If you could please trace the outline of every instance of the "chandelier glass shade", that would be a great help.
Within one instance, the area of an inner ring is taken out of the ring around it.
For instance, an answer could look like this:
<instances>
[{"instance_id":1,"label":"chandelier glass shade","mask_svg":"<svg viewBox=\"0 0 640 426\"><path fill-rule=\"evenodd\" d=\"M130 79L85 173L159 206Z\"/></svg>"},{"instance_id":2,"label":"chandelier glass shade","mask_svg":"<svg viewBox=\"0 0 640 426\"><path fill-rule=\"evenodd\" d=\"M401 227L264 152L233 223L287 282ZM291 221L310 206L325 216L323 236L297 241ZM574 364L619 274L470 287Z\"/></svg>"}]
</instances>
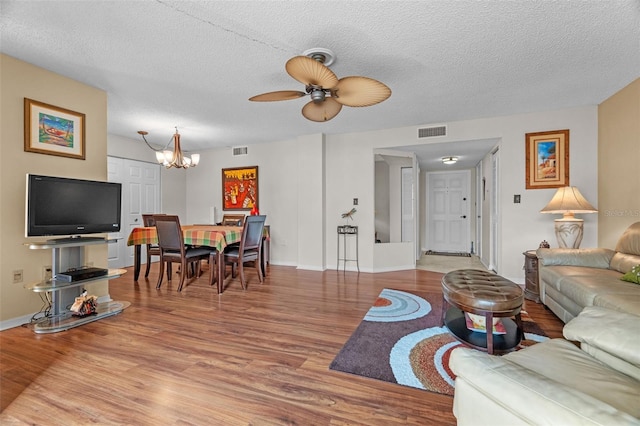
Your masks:
<instances>
[{"instance_id":1,"label":"chandelier glass shade","mask_svg":"<svg viewBox=\"0 0 640 426\"><path fill-rule=\"evenodd\" d=\"M147 131L138 131L149 148L153 150L156 154L156 161L167 168L185 168L194 167L198 165L200 158L200 154L192 154L188 156L183 153L180 143L180 135L176 126L175 134L172 136L172 140L163 149L158 149L152 146L146 139ZM173 150L168 149L173 141Z\"/></svg>"}]
</instances>

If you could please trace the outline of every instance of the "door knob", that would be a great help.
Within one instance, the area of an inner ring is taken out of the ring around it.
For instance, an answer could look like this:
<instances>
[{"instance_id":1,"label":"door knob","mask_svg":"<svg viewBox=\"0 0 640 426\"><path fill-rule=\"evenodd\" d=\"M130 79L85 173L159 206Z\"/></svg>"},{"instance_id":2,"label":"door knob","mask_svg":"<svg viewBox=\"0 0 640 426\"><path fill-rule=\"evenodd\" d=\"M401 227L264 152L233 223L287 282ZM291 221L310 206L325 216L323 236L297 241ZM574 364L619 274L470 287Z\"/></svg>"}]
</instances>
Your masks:
<instances>
[{"instance_id":1,"label":"door knob","mask_svg":"<svg viewBox=\"0 0 640 426\"><path fill-rule=\"evenodd\" d=\"M466 219L467 216L465 215L460 216L461 218Z\"/></svg>"}]
</instances>

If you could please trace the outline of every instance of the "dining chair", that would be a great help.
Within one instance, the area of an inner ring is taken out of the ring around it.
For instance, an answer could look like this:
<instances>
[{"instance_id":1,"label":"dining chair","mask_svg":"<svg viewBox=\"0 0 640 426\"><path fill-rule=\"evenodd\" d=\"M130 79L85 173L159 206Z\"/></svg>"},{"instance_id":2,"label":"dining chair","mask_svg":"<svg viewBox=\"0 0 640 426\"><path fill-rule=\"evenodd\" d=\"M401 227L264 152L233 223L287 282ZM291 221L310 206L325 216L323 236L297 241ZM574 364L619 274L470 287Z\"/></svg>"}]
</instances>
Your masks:
<instances>
[{"instance_id":1,"label":"dining chair","mask_svg":"<svg viewBox=\"0 0 640 426\"><path fill-rule=\"evenodd\" d=\"M245 215L243 214L224 214L222 220L220 224L224 226L243 226L244 224L245 219Z\"/></svg>"},{"instance_id":2,"label":"dining chair","mask_svg":"<svg viewBox=\"0 0 640 426\"><path fill-rule=\"evenodd\" d=\"M149 274L150 270L151 262L151 256L160 256L160 247L156 244L146 244L146 265L145 278L147 278ZM154 214L142 214L143 224L146 227L154 227L155 225Z\"/></svg>"},{"instance_id":3,"label":"dining chair","mask_svg":"<svg viewBox=\"0 0 640 426\"><path fill-rule=\"evenodd\" d=\"M264 279L262 271L261 261L262 249L263 230L266 217L265 215L246 216L244 223L240 244L238 245L230 245L225 249L223 258L225 270L227 264L232 264L232 277L236 278L236 267L240 275L241 284L243 289L246 289L246 283L244 271L244 263L253 261L258 275L259 281L262 283ZM224 279L224 277L219 277L219 279Z\"/></svg>"},{"instance_id":4,"label":"dining chair","mask_svg":"<svg viewBox=\"0 0 640 426\"><path fill-rule=\"evenodd\" d=\"M216 261L216 249L208 247L189 247L184 244L184 238L178 215L158 215L154 217L160 251L160 269L158 282L156 288L160 288L164 277L165 263L167 270L167 281L171 281L172 270L171 263L180 263L180 281L177 291L181 291L187 275L188 265L195 262L195 275L197 278L200 274L200 261L203 259L209 259L209 284L212 285L215 279Z\"/></svg>"}]
</instances>

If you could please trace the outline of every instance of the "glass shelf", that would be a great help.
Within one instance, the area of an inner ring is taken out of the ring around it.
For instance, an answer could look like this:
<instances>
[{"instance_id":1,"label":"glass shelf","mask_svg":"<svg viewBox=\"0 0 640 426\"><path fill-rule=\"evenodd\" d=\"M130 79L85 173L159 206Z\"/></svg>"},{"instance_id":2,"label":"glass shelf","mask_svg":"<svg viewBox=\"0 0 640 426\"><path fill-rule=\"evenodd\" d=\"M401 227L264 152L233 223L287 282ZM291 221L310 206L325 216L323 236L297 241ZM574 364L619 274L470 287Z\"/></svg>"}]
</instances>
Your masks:
<instances>
[{"instance_id":1,"label":"glass shelf","mask_svg":"<svg viewBox=\"0 0 640 426\"><path fill-rule=\"evenodd\" d=\"M113 301L102 303L98 303L96 309L96 314L90 315L83 317L75 316L70 312L64 312L62 315L46 317L28 326L36 333L52 333L66 330L114 315L118 314L126 308L130 306L130 302Z\"/></svg>"},{"instance_id":2,"label":"glass shelf","mask_svg":"<svg viewBox=\"0 0 640 426\"><path fill-rule=\"evenodd\" d=\"M119 277L123 274L127 272L126 269L109 269L107 275L97 277L73 282L62 281L58 280L42 281L23 286L27 289L36 292L42 292L53 291L81 286L90 283L102 280L114 279Z\"/></svg>"}]
</instances>

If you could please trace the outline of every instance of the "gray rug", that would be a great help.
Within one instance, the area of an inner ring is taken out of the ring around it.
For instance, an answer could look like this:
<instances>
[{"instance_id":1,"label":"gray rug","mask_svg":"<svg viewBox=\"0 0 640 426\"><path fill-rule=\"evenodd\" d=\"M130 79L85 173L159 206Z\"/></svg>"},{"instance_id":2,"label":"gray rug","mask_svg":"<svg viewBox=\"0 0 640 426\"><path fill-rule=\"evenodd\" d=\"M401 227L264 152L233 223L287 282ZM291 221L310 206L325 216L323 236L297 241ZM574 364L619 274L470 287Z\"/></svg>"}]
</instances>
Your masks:
<instances>
[{"instance_id":1,"label":"gray rug","mask_svg":"<svg viewBox=\"0 0 640 426\"><path fill-rule=\"evenodd\" d=\"M449 256L470 257L471 257L471 253L459 252L443 252L437 251L429 250L425 252L425 255L432 255Z\"/></svg>"}]
</instances>

